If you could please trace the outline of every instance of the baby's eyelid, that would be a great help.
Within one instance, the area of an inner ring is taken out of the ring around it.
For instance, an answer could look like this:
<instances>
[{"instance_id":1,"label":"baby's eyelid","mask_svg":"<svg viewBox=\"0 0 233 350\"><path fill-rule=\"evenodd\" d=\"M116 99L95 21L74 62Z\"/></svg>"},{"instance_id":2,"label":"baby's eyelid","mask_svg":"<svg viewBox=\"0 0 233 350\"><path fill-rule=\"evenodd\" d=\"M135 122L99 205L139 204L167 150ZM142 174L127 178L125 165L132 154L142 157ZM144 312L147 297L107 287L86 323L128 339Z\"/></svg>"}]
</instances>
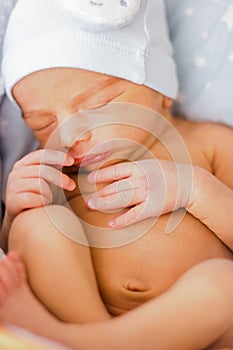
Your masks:
<instances>
[{"instance_id":1,"label":"baby's eyelid","mask_svg":"<svg viewBox=\"0 0 233 350\"><path fill-rule=\"evenodd\" d=\"M103 108L103 107L108 105L109 101L105 102L104 102L97 104L99 105L94 105L88 108L90 109L87 110L98 110L102 108Z\"/></svg>"},{"instance_id":2,"label":"baby's eyelid","mask_svg":"<svg viewBox=\"0 0 233 350\"><path fill-rule=\"evenodd\" d=\"M35 131L39 131L47 128L53 125L56 125L57 123L57 118L54 116L48 116L45 118L41 117L27 117L25 120L31 129Z\"/></svg>"},{"instance_id":3,"label":"baby's eyelid","mask_svg":"<svg viewBox=\"0 0 233 350\"><path fill-rule=\"evenodd\" d=\"M54 122L50 122L52 123L49 123L45 125L38 127L35 128L34 126L33 130L36 131L41 131L46 129L54 125L55 127L56 123Z\"/></svg>"},{"instance_id":4,"label":"baby's eyelid","mask_svg":"<svg viewBox=\"0 0 233 350\"><path fill-rule=\"evenodd\" d=\"M44 119L46 118L57 119L55 115L51 114L41 114L37 113L33 114L35 113L32 114L22 113L23 118L26 120L37 119L44 118Z\"/></svg>"},{"instance_id":5,"label":"baby's eyelid","mask_svg":"<svg viewBox=\"0 0 233 350\"><path fill-rule=\"evenodd\" d=\"M120 94L119 92L119 94L112 96L108 97L108 98L101 101L97 104L89 104L85 105L83 104L82 106L76 107L76 113L84 111L88 111L98 110L106 106L115 100Z\"/></svg>"}]
</instances>

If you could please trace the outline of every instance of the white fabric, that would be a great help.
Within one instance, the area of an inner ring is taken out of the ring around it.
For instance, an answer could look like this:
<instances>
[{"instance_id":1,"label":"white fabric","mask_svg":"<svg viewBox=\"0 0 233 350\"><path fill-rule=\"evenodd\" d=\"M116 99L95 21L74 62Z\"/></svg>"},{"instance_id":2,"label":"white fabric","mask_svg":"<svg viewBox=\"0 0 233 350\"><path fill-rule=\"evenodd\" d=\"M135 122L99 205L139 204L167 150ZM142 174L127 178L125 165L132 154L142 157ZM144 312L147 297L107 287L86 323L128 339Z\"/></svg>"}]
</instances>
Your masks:
<instances>
[{"instance_id":1,"label":"white fabric","mask_svg":"<svg viewBox=\"0 0 233 350\"><path fill-rule=\"evenodd\" d=\"M94 31L100 31L113 30L121 27L126 25L132 21L139 10L141 4L141 0L101 0L97 1L81 0L57 0L57 5L60 6L61 10L65 12L70 16L76 19L84 29Z\"/></svg>"},{"instance_id":2,"label":"white fabric","mask_svg":"<svg viewBox=\"0 0 233 350\"><path fill-rule=\"evenodd\" d=\"M120 77L139 84L143 84L152 88L167 96L174 98L177 92L177 81L175 65L172 57L173 53L168 34L164 4L162 0L142 0L139 12L134 14L134 18L127 25L108 32L95 32L81 28L78 19L66 11L62 11L60 6L57 6L57 0L20 0L14 10L10 20L5 40L2 70L8 96L12 98L11 92L12 88L19 80L33 72L43 69L55 67L69 67L85 69Z\"/></svg>"},{"instance_id":3,"label":"white fabric","mask_svg":"<svg viewBox=\"0 0 233 350\"><path fill-rule=\"evenodd\" d=\"M180 90L179 97L175 107L176 113L181 114L192 120L220 122L233 127L233 105L232 101L233 93L233 0L164 0L167 6L168 16L168 20L178 71Z\"/></svg>"},{"instance_id":4,"label":"white fabric","mask_svg":"<svg viewBox=\"0 0 233 350\"><path fill-rule=\"evenodd\" d=\"M5 30L7 25L8 19L13 8L17 1L18 0L0 0L0 63L1 65L2 57L2 53L3 41ZM2 78L1 69L0 72L0 104L5 91L4 90L3 80Z\"/></svg>"},{"instance_id":5,"label":"white fabric","mask_svg":"<svg viewBox=\"0 0 233 350\"><path fill-rule=\"evenodd\" d=\"M13 7L15 4L17 0L0 0L0 63L1 65L2 57L2 47L4 35L9 16L11 12ZM2 156L2 135L1 124L0 127L0 185L1 185L2 179L2 164L1 160ZM1 70L0 71L0 107L2 102L5 91L2 77ZM1 226L2 211L1 204L1 186L0 187L0 228ZM1 120L1 114L0 116L0 122Z\"/></svg>"}]
</instances>

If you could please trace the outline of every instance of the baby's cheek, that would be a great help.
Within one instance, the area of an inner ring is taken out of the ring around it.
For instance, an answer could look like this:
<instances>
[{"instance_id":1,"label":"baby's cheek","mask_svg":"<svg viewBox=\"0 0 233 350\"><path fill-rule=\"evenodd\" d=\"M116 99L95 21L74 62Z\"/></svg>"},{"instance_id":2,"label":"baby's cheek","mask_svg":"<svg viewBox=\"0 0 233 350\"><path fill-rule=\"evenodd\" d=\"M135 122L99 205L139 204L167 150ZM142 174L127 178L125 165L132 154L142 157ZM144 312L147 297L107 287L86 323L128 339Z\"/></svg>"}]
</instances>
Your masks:
<instances>
[{"instance_id":1,"label":"baby's cheek","mask_svg":"<svg viewBox=\"0 0 233 350\"><path fill-rule=\"evenodd\" d=\"M49 148L58 149L58 144L59 143L56 139L56 143L54 139L52 141L51 134L53 134L48 132L42 131L34 131L34 134L37 140L38 140L41 147L42 148Z\"/></svg>"}]
</instances>

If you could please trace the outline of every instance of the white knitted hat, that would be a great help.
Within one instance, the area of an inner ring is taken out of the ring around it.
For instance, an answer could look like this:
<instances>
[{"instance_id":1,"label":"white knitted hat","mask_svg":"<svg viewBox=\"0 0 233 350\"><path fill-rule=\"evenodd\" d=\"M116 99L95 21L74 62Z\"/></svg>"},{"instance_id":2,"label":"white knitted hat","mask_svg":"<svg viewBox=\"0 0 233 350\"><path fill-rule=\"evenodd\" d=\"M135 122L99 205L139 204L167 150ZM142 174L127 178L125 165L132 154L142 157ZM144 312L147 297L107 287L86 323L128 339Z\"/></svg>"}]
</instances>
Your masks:
<instances>
[{"instance_id":1,"label":"white knitted hat","mask_svg":"<svg viewBox=\"0 0 233 350\"><path fill-rule=\"evenodd\" d=\"M143 84L169 97L175 98L177 93L177 80L172 48L169 40L164 3L160 0L95 0L91 1L83 0L19 0L11 16L5 37L2 68L3 78L8 96L12 99L11 89L22 78L34 72L44 69L60 67L80 68L123 78L139 84Z\"/></svg>"}]
</instances>

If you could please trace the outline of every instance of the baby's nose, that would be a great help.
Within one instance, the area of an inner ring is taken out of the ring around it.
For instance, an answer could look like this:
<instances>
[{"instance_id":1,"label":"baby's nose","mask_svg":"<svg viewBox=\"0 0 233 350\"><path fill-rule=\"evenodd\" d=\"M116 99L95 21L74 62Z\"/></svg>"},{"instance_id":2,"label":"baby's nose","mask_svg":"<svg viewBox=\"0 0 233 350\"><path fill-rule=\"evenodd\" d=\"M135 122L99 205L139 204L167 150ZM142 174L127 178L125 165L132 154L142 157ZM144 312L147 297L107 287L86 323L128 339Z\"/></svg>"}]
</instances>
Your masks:
<instances>
[{"instance_id":1,"label":"baby's nose","mask_svg":"<svg viewBox=\"0 0 233 350\"><path fill-rule=\"evenodd\" d=\"M75 144L79 142L86 142L90 140L91 138L91 131L89 127L82 122L72 118L62 122L59 126L59 139L60 137L61 146L66 148L70 148Z\"/></svg>"}]
</instances>

